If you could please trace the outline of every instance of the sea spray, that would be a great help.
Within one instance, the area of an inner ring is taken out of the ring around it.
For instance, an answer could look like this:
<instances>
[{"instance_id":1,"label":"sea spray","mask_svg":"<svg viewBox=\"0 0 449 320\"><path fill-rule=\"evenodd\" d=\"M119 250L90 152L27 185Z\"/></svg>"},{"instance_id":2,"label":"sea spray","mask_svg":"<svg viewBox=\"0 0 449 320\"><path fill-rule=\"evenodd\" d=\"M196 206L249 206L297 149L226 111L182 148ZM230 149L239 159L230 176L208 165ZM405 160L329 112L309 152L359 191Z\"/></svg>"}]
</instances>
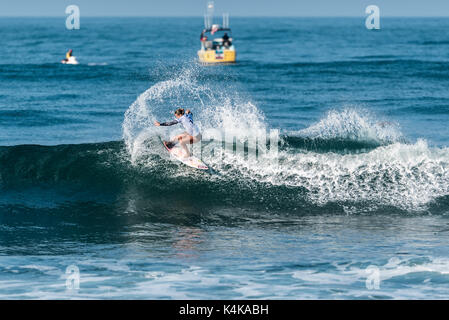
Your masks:
<instances>
[{"instance_id":1,"label":"sea spray","mask_svg":"<svg viewBox=\"0 0 449 320\"><path fill-rule=\"evenodd\" d=\"M250 137L264 137L267 132L263 113L248 99L226 83L215 84L203 81L200 66L195 65L185 67L170 79L156 83L138 97L136 101L129 107L125 114L125 118L122 126L124 141L133 164L142 156L148 153L159 152L160 146L155 144L147 144L149 140L162 136L168 137L168 132L172 135L177 132L181 132L179 127L163 128L155 128L152 122L162 119L169 119L173 117L173 110L180 106L193 112L195 122L201 130L205 140L231 136L242 142Z\"/></svg>"},{"instance_id":2,"label":"sea spray","mask_svg":"<svg viewBox=\"0 0 449 320\"><path fill-rule=\"evenodd\" d=\"M312 125L302 130L292 133L295 135L316 139L346 139L355 141L374 142L383 144L392 143L404 140L398 124L390 121L380 120L371 112L363 108L351 106L345 106L339 110L330 110L323 119Z\"/></svg>"},{"instance_id":3,"label":"sea spray","mask_svg":"<svg viewBox=\"0 0 449 320\"><path fill-rule=\"evenodd\" d=\"M327 153L323 154L307 151L292 150L279 152L279 162L274 165L269 160L260 162L256 164L247 162L243 157L239 158L233 155L228 155L225 159L229 165L225 175L248 179L250 181L293 187L307 190L305 201L309 201L318 205L325 205L331 203L357 203L364 204L365 211L373 211L382 206L390 206L410 211L420 211L426 209L427 205L436 199L449 194L449 149L430 148L424 140L420 140L413 144L396 143L386 146L379 147L367 153L342 155L335 153ZM208 160L213 165L213 159Z\"/></svg>"}]
</instances>

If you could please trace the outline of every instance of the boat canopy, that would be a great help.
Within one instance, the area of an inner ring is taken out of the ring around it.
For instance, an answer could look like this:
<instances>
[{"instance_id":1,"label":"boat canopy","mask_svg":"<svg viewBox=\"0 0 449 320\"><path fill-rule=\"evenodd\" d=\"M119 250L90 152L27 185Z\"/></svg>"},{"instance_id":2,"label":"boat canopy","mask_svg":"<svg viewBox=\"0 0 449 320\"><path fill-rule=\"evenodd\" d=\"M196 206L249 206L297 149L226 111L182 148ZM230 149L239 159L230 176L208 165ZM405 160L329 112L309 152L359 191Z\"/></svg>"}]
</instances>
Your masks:
<instances>
[{"instance_id":1,"label":"boat canopy","mask_svg":"<svg viewBox=\"0 0 449 320\"><path fill-rule=\"evenodd\" d=\"M212 27L213 28L208 28L203 30L202 33L202 34L209 33L213 34L214 33L222 31L227 31L231 33L232 33L232 30L229 28L222 28L220 27L216 28Z\"/></svg>"}]
</instances>

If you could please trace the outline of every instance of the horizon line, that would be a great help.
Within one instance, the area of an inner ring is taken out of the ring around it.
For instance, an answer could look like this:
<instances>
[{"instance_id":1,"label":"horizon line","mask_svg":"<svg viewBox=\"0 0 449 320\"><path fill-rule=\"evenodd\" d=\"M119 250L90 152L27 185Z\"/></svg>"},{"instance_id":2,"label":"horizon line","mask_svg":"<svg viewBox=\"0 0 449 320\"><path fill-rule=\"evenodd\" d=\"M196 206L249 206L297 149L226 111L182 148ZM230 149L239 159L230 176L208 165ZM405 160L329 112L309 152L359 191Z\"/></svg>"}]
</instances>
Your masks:
<instances>
[{"instance_id":1,"label":"horizon line","mask_svg":"<svg viewBox=\"0 0 449 320\"><path fill-rule=\"evenodd\" d=\"M275 15L271 16L265 15L255 15L251 16L241 15L235 15L231 17L242 18L366 18L365 15L325 15L319 16L309 15ZM83 15L82 18L150 18L198 18L203 19L203 16L193 15L158 15L160 16L152 15ZM3 15L0 14L0 18L65 18L68 16L66 15ZM402 16L388 15L384 15L380 18L449 18L449 15L426 15L418 16L410 15ZM219 16L215 16L218 18Z\"/></svg>"}]
</instances>

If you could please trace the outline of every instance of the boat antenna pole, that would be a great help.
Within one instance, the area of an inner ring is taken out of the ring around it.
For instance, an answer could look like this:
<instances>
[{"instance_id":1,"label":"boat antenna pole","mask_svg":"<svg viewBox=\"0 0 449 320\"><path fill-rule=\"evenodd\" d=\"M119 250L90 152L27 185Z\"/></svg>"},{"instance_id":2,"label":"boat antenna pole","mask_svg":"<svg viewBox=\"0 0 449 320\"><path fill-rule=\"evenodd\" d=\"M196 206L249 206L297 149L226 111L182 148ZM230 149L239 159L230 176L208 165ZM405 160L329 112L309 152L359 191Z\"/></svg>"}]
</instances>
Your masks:
<instances>
[{"instance_id":1,"label":"boat antenna pole","mask_svg":"<svg viewBox=\"0 0 449 320\"><path fill-rule=\"evenodd\" d=\"M223 13L223 28L229 28L229 13Z\"/></svg>"},{"instance_id":2,"label":"boat antenna pole","mask_svg":"<svg viewBox=\"0 0 449 320\"><path fill-rule=\"evenodd\" d=\"M209 1L207 5L207 12L205 15L205 28L207 29L211 28L213 20L214 8L214 1Z\"/></svg>"}]
</instances>

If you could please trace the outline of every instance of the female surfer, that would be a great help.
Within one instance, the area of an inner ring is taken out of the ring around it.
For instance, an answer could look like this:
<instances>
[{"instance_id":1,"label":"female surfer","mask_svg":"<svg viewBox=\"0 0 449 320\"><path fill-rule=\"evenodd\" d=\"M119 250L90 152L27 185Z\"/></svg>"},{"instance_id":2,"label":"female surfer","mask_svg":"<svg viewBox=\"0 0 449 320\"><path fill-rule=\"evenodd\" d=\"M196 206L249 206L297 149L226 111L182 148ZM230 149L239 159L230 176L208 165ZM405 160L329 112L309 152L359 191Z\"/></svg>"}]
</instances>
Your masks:
<instances>
[{"instance_id":1,"label":"female surfer","mask_svg":"<svg viewBox=\"0 0 449 320\"><path fill-rule=\"evenodd\" d=\"M155 126L171 126L180 123L183 125L186 132L176 136L173 140L166 143L167 148L172 149L175 144L179 142L185 153L186 158L191 156L190 152L187 147L186 143L192 144L200 141L202 137L199 129L193 122L193 116L189 109L185 112L183 108L178 108L174 113L176 119L172 121L160 123L156 121L154 122Z\"/></svg>"}]
</instances>

